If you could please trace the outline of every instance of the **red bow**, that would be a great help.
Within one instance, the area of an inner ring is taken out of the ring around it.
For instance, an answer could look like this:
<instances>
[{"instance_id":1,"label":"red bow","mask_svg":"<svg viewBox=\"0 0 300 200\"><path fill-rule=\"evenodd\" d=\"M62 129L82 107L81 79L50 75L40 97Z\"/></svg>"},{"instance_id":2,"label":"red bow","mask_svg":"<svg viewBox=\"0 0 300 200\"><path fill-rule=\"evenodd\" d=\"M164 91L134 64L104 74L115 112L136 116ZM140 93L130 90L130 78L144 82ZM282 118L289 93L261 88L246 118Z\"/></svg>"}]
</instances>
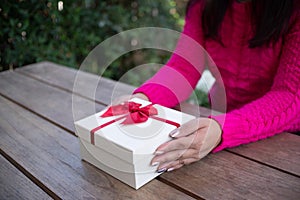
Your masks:
<instances>
[{"instance_id":1,"label":"red bow","mask_svg":"<svg viewBox=\"0 0 300 200\"><path fill-rule=\"evenodd\" d=\"M176 128L180 127L180 123L174 122L170 120L164 119L153 115L157 115L158 113L157 109L152 104L142 107L139 106L143 105L138 103L132 102L125 102L125 103L118 105L112 106L111 105L105 113L100 116L101 117L107 117L119 115L123 115L122 116L100 125L100 126L96 127L90 131L91 143L91 144L95 144L95 140L94 136L95 132L113 123L125 118L125 120L120 124L128 124L141 123L147 121L149 117L153 118L153 119L178 127Z\"/></svg>"},{"instance_id":2,"label":"red bow","mask_svg":"<svg viewBox=\"0 0 300 200\"><path fill-rule=\"evenodd\" d=\"M129 124L140 123L144 122L148 120L149 116L157 115L158 113L157 109L152 104L142 107L140 106L143 105L138 103L132 102L125 102L125 103L117 105L112 106L111 105L105 113L100 116L103 117L107 117L127 114L124 118L126 119L120 124Z\"/></svg>"}]
</instances>

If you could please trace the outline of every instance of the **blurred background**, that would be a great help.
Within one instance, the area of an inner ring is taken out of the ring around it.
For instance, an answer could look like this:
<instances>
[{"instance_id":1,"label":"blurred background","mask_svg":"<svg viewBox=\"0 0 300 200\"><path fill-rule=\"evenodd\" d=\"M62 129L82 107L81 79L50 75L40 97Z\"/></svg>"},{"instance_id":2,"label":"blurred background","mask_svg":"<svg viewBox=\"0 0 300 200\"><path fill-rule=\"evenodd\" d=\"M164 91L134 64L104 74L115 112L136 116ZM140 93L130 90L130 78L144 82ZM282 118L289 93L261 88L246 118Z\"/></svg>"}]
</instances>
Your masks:
<instances>
[{"instance_id":1,"label":"blurred background","mask_svg":"<svg viewBox=\"0 0 300 200\"><path fill-rule=\"evenodd\" d=\"M73 68L78 68L84 59L93 48L106 39L122 31L135 28L151 26L152 27L162 27L171 29L181 31L184 23L184 18L187 0L112 0L108 1L86 0L64 0L60 1L56 0L2 0L0 7L0 35L1 54L0 57L0 71L12 69L29 64L47 60ZM155 49L143 49L128 53L120 57L111 64L106 70L104 76L116 80L133 67L147 63L166 63L171 53ZM208 102L201 91L197 90L196 93L200 100L201 105L207 106ZM99 74L99 67L95 67L91 66L88 71L94 73ZM129 84L137 86L141 84L140 79L136 78Z\"/></svg>"},{"instance_id":2,"label":"blurred background","mask_svg":"<svg viewBox=\"0 0 300 200\"><path fill-rule=\"evenodd\" d=\"M181 0L168 0L164 1L158 0L112 0L108 1L86 0L66 0L62 1L52 0L8 0L0 4L1 24L1 52L0 71L14 68L28 64L46 60L76 68L80 66L81 62L94 47L107 38L122 31L134 28L150 26L164 27L180 31L183 24L183 19L185 7L185 1ZM147 50L134 52L119 59L113 65L133 66L150 61L156 61L163 63L167 57L166 53L162 52ZM119 72L117 71L112 73L115 77Z\"/></svg>"}]
</instances>

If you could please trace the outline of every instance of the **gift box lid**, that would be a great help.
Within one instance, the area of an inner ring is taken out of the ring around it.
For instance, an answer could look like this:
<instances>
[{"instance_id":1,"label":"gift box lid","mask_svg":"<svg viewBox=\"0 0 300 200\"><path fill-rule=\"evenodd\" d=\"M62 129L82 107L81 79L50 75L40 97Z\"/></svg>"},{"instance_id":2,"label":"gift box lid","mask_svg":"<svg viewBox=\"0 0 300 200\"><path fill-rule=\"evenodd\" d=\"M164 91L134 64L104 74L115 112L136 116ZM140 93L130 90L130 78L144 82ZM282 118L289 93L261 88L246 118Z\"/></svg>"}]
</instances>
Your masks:
<instances>
[{"instance_id":1,"label":"gift box lid","mask_svg":"<svg viewBox=\"0 0 300 200\"><path fill-rule=\"evenodd\" d=\"M119 120L115 122L112 121L123 115L107 117L102 117L100 116L108 110L107 109L88 117L75 122L76 132L80 139L85 140L103 150L108 152L117 157L129 163L135 163L142 159L149 158L149 154L153 156L154 152L159 145L172 139L169 135L171 131L178 128L170 123L168 123L149 117L147 121L142 123L128 124L122 124L125 118ZM156 104L152 106L158 110L157 117L173 122L177 123L181 125L195 118L194 116L171 109ZM141 104L141 108L152 103L138 98L135 98L129 101ZM112 123L96 131L92 137L91 132L90 131L108 122L112 122Z\"/></svg>"}]
</instances>

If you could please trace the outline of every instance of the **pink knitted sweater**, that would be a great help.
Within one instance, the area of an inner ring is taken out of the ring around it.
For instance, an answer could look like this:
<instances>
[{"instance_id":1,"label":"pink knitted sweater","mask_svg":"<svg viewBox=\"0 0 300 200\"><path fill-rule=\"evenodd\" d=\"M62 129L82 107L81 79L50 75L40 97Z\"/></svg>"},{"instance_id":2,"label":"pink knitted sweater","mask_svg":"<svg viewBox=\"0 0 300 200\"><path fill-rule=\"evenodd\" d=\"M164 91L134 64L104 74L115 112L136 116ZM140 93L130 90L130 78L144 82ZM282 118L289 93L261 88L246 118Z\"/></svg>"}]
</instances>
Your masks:
<instances>
[{"instance_id":1,"label":"pink knitted sweater","mask_svg":"<svg viewBox=\"0 0 300 200\"><path fill-rule=\"evenodd\" d=\"M183 34L187 35L200 44L205 48L217 66L223 81L226 93L227 110L225 114L212 117L223 125L222 141L214 150L214 152L227 148L259 140L276 134L285 131L295 132L300 130L300 16L299 11L292 16L288 33L273 46L269 47L248 48L248 41L253 35L249 11L250 3L238 3L234 2L226 13L222 24L220 33L224 46L213 40L204 40L200 19L202 7L201 3L195 4L186 16ZM134 92L144 93L151 101L168 107L172 107L187 99L200 78L204 66L198 49L181 37L176 47L185 53L182 53L195 61L193 65L178 55L174 53L168 62L150 79ZM218 80L210 92L212 101L217 98L220 93Z\"/></svg>"}]
</instances>

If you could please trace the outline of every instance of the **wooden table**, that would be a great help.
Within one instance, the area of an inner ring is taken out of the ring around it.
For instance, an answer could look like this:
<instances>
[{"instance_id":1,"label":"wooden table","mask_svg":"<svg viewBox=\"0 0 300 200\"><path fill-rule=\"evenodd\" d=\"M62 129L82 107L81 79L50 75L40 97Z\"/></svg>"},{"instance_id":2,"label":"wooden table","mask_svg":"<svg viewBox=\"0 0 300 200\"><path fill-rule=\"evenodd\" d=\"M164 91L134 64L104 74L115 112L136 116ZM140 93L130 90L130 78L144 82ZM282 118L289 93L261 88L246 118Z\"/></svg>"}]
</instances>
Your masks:
<instances>
[{"instance_id":1,"label":"wooden table","mask_svg":"<svg viewBox=\"0 0 300 200\"><path fill-rule=\"evenodd\" d=\"M274 199L300 199L300 137L289 133L283 133L265 140L212 154L198 162L172 172L165 173L136 191L114 178L80 159L79 144L74 132L72 109L72 93L76 70L71 69L48 62L42 62L11 71L5 71L0 74L0 132L1 136L0 145L0 171L0 199L117 199ZM117 82L102 78L100 82L101 88L96 90L96 110L102 110L110 101L110 94ZM83 92L75 94L78 103L86 104L95 103L92 96ZM89 87L89 81L99 79L95 74L83 73L85 81L84 87ZM121 84L118 94L127 94L134 89L130 85ZM192 113L198 108L187 104L185 110ZM84 117L90 115L89 111L82 110L80 114ZM200 108L202 114L205 115L205 109Z\"/></svg>"}]
</instances>

